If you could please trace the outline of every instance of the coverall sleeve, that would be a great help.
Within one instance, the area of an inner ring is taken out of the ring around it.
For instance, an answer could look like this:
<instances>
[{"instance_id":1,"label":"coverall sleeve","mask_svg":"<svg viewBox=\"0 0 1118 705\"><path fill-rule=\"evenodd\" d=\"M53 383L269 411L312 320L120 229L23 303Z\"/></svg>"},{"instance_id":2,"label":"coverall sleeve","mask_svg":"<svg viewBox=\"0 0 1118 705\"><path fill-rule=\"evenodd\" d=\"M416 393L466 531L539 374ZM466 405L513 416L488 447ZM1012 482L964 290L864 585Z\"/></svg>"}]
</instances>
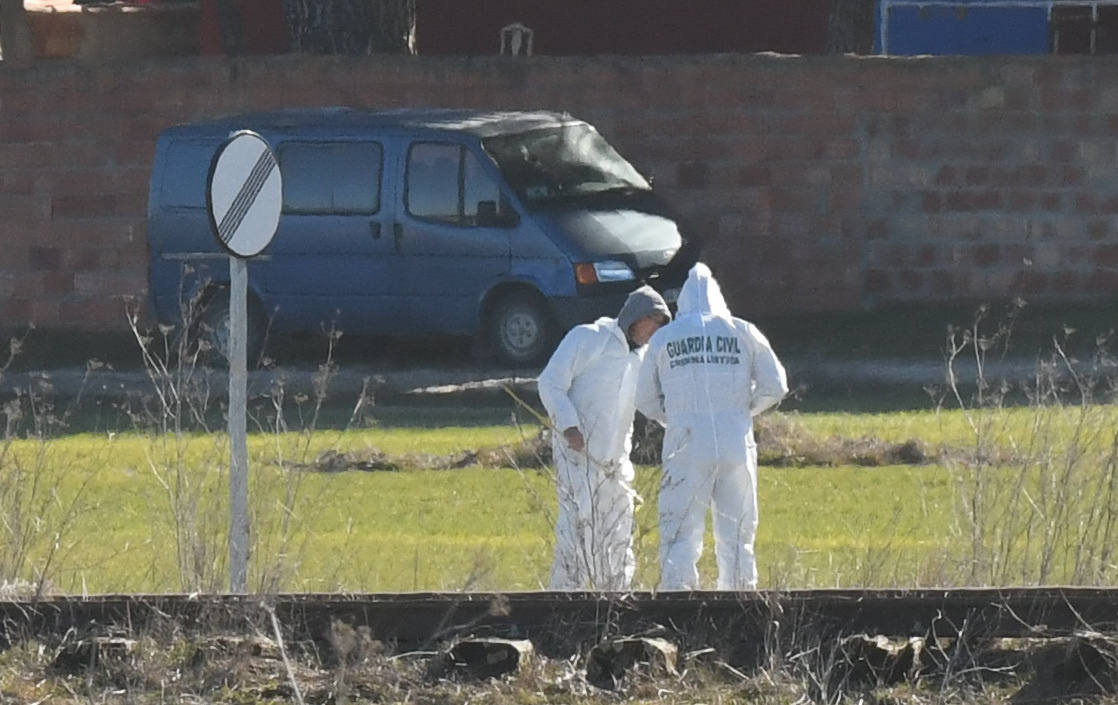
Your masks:
<instances>
[{"instance_id":1,"label":"coverall sleeve","mask_svg":"<svg viewBox=\"0 0 1118 705\"><path fill-rule=\"evenodd\" d=\"M751 397L750 414L756 416L780 402L789 391L784 367L777 357L768 340L757 327L747 322L742 321L753 351L752 374L754 386Z\"/></svg>"},{"instance_id":2,"label":"coverall sleeve","mask_svg":"<svg viewBox=\"0 0 1118 705\"><path fill-rule=\"evenodd\" d=\"M657 362L660 346L653 341L650 345L644 356L639 372L636 393L636 408L646 417L658 422L662 425L666 425L666 415L662 390Z\"/></svg>"},{"instance_id":3,"label":"coverall sleeve","mask_svg":"<svg viewBox=\"0 0 1118 705\"><path fill-rule=\"evenodd\" d=\"M574 379L584 365L584 335L581 327L576 327L565 336L537 378L538 393L541 401L555 425L555 430L561 432L571 427L579 428L579 416L569 394Z\"/></svg>"}]
</instances>

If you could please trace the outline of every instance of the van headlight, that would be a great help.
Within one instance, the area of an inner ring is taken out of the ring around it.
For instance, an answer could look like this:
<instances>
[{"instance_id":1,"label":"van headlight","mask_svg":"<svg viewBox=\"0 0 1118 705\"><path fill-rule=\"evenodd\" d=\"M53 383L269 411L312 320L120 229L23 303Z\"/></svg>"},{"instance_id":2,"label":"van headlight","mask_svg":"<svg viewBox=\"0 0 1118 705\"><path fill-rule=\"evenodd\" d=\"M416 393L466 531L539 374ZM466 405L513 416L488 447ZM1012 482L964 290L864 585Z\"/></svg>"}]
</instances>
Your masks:
<instances>
[{"instance_id":1,"label":"van headlight","mask_svg":"<svg viewBox=\"0 0 1118 705\"><path fill-rule=\"evenodd\" d=\"M617 261L596 262L594 265L596 275L599 281L603 282L612 281L625 281L634 279L634 274L630 267L623 262Z\"/></svg>"},{"instance_id":2,"label":"van headlight","mask_svg":"<svg viewBox=\"0 0 1118 705\"><path fill-rule=\"evenodd\" d=\"M579 263L575 265L575 272L576 280L579 284L586 285L607 282L629 281L635 278L634 273L628 265L620 261L603 261L590 263Z\"/></svg>"}]
</instances>

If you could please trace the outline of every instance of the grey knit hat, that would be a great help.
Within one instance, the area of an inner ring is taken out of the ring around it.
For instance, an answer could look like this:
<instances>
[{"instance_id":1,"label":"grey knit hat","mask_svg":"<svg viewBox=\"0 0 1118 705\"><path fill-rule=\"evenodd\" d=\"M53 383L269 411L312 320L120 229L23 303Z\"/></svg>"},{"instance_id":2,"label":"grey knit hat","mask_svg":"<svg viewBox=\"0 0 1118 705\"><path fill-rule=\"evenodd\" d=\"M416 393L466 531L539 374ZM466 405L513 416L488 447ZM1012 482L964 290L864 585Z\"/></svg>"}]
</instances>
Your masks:
<instances>
[{"instance_id":1,"label":"grey knit hat","mask_svg":"<svg viewBox=\"0 0 1118 705\"><path fill-rule=\"evenodd\" d=\"M642 318L654 314L660 314L667 320L671 320L671 314L667 304L658 292L649 285L643 285L629 294L617 317L618 325L628 338L629 327Z\"/></svg>"}]
</instances>

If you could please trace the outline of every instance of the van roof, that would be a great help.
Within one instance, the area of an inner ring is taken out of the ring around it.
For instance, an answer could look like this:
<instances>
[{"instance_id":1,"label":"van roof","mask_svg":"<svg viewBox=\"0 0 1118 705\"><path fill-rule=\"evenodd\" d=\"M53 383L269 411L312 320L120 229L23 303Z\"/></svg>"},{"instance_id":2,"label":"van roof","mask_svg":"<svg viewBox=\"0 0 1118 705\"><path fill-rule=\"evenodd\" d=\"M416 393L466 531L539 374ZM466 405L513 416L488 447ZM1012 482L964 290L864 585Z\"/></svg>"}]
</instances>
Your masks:
<instances>
[{"instance_id":1,"label":"van roof","mask_svg":"<svg viewBox=\"0 0 1118 705\"><path fill-rule=\"evenodd\" d=\"M482 138L503 134L514 134L536 129L582 123L569 114L549 111L491 111L471 109L450 109L412 108L376 111L344 107L325 107L321 108L300 108L242 114L193 123L179 128L221 128L225 130L242 129L339 128L372 128L467 132Z\"/></svg>"}]
</instances>

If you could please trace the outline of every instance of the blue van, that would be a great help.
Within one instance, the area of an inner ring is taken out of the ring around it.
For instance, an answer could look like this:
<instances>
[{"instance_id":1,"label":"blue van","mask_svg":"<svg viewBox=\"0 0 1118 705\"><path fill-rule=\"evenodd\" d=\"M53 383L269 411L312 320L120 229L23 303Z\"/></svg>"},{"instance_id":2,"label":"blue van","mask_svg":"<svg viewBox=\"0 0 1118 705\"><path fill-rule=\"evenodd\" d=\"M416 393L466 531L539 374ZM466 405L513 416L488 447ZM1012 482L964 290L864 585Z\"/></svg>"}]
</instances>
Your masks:
<instances>
[{"instance_id":1,"label":"blue van","mask_svg":"<svg viewBox=\"0 0 1118 705\"><path fill-rule=\"evenodd\" d=\"M587 123L561 113L415 109L387 111L323 108L249 114L169 128L159 136L151 177L148 210L151 297L158 322L182 326L186 301L195 302L217 349L222 349L228 314L228 260L209 229L205 192L208 171L217 147L235 130L252 129L267 140L278 157L283 181L283 209L274 241L249 263L249 355L258 354L266 330L282 333L316 332L332 326L346 333L395 336L441 334L481 337L504 364L541 363L564 330L602 315L615 315L627 293L644 281L671 295L697 256L647 181Z\"/></svg>"}]
</instances>

